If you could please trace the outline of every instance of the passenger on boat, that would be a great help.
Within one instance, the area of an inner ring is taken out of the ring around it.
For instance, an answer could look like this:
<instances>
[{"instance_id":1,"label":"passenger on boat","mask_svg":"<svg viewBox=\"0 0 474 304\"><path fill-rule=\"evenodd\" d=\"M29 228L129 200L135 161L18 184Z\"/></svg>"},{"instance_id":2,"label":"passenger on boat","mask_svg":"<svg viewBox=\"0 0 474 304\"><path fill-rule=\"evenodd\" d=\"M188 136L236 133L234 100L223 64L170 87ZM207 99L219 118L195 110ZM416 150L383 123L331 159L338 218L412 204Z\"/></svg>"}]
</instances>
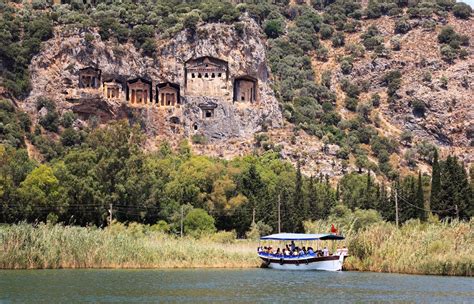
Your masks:
<instances>
[{"instance_id":1,"label":"passenger on boat","mask_svg":"<svg viewBox=\"0 0 474 304\"><path fill-rule=\"evenodd\" d=\"M277 250L275 254L277 255L281 255L281 253L280 248L277 248Z\"/></svg>"},{"instance_id":2,"label":"passenger on boat","mask_svg":"<svg viewBox=\"0 0 474 304\"><path fill-rule=\"evenodd\" d=\"M291 251L294 251L296 247L294 242L292 239L290 246L291 247Z\"/></svg>"},{"instance_id":3,"label":"passenger on boat","mask_svg":"<svg viewBox=\"0 0 474 304\"><path fill-rule=\"evenodd\" d=\"M327 247L324 247L323 252L323 256L325 257L329 256L329 251Z\"/></svg>"},{"instance_id":4,"label":"passenger on boat","mask_svg":"<svg viewBox=\"0 0 474 304\"><path fill-rule=\"evenodd\" d=\"M340 256L342 253L342 249L338 247L336 251L335 255Z\"/></svg>"},{"instance_id":5,"label":"passenger on boat","mask_svg":"<svg viewBox=\"0 0 474 304\"><path fill-rule=\"evenodd\" d=\"M312 247L308 247L308 251L306 252L310 255L313 255L314 253L313 248Z\"/></svg>"},{"instance_id":6,"label":"passenger on boat","mask_svg":"<svg viewBox=\"0 0 474 304\"><path fill-rule=\"evenodd\" d=\"M258 254L259 253L263 252L263 250L261 246L260 245L257 249Z\"/></svg>"},{"instance_id":7,"label":"passenger on boat","mask_svg":"<svg viewBox=\"0 0 474 304\"><path fill-rule=\"evenodd\" d=\"M348 250L345 245L341 251L341 254L345 256L349 255L348 254Z\"/></svg>"}]
</instances>

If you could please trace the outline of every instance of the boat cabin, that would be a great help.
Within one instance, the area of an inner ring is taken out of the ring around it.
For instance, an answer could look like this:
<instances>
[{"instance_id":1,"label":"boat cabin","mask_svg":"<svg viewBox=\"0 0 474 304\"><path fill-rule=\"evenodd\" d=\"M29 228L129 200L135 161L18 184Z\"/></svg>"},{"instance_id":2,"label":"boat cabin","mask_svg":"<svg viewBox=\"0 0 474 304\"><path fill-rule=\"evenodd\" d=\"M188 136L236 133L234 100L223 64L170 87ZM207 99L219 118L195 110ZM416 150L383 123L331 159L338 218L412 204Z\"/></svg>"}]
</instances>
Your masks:
<instances>
[{"instance_id":1,"label":"boat cabin","mask_svg":"<svg viewBox=\"0 0 474 304\"><path fill-rule=\"evenodd\" d=\"M258 250L258 256L262 259L264 267L286 270L315 270L338 271L342 270L344 260L348 253L347 248L339 249L332 254L330 253L328 244L320 249L320 241L337 241L344 240L343 236L332 233L328 234L313 234L291 233L280 233L261 237L261 241L272 242L276 242L280 243L276 249L271 245L263 246L259 246ZM300 243L299 247L295 242Z\"/></svg>"}]
</instances>

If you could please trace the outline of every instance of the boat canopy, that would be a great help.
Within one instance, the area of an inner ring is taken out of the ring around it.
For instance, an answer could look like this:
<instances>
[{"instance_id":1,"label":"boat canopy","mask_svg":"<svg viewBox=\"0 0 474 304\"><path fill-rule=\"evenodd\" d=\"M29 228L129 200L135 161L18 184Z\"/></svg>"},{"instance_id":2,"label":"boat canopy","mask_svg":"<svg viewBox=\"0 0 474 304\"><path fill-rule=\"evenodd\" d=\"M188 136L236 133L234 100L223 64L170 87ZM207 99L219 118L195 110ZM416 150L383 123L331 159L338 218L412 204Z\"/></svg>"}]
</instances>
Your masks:
<instances>
[{"instance_id":1,"label":"boat canopy","mask_svg":"<svg viewBox=\"0 0 474 304\"><path fill-rule=\"evenodd\" d=\"M344 236L340 235L330 234L314 234L294 233L279 233L261 237L260 239L263 240L301 240L305 241L314 240L343 240Z\"/></svg>"}]
</instances>

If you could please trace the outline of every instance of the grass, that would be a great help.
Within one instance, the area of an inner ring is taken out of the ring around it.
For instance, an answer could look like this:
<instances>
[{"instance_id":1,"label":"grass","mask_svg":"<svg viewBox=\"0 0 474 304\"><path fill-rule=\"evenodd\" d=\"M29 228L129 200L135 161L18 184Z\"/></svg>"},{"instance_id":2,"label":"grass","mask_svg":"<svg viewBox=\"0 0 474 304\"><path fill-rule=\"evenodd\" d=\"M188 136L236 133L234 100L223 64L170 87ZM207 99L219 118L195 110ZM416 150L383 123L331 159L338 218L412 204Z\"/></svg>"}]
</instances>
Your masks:
<instances>
[{"instance_id":1,"label":"grass","mask_svg":"<svg viewBox=\"0 0 474 304\"><path fill-rule=\"evenodd\" d=\"M221 268L232 268L255 267L259 266L259 261L255 253L256 244L249 241L231 240L220 237L197 239L185 237L179 238L160 232L146 231L142 225L137 225L127 228L113 228L102 229L91 227L82 227L41 224L35 228L26 224L0 226L0 268L7 269L78 268L191 268L198 267Z\"/></svg>"},{"instance_id":2,"label":"grass","mask_svg":"<svg viewBox=\"0 0 474 304\"><path fill-rule=\"evenodd\" d=\"M473 219L469 222L454 221L450 222L441 222L434 220L423 223L417 220L410 220L397 229L394 224L385 222L372 223L367 226L356 231L349 228L347 230L345 243L348 247L350 256L344 263L345 269L351 270L415 274L472 276L474 263L474 241ZM318 224L314 223L312 229L319 225L327 227L328 223L319 222Z\"/></svg>"},{"instance_id":3,"label":"grass","mask_svg":"<svg viewBox=\"0 0 474 304\"><path fill-rule=\"evenodd\" d=\"M118 223L106 229L97 228L41 224L36 227L24 223L22 224L0 226L0 269L80 268L243 268L258 267L260 262L255 253L258 242L243 240L235 240L234 234L222 232L199 239L189 237L179 238L157 231L153 231L145 226L137 224L131 224L127 227ZM345 261L345 269L350 270L420 274L472 276L474 259L473 232L473 221L467 222L452 221L448 222L431 221L423 223L416 221L410 221L397 229L394 224L378 221L366 221L364 225L357 226L353 219L335 224L344 229L346 238L340 245L348 245L350 257ZM307 232L326 231L332 221L331 220L306 223ZM323 242L319 247L330 245Z\"/></svg>"}]
</instances>

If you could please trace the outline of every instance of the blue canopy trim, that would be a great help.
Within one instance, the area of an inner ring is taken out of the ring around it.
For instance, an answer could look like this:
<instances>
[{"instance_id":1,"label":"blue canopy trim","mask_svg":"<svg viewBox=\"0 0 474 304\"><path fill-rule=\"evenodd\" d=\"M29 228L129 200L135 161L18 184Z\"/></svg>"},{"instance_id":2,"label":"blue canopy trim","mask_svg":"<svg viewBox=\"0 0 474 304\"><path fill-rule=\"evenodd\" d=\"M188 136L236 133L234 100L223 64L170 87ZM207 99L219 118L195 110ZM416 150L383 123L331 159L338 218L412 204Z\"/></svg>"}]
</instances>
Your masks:
<instances>
[{"instance_id":1,"label":"blue canopy trim","mask_svg":"<svg viewBox=\"0 0 474 304\"><path fill-rule=\"evenodd\" d=\"M302 241L319 240L343 240L344 236L340 235L330 234L313 234L293 233L279 233L261 237L260 239L263 240L298 240Z\"/></svg>"}]
</instances>

